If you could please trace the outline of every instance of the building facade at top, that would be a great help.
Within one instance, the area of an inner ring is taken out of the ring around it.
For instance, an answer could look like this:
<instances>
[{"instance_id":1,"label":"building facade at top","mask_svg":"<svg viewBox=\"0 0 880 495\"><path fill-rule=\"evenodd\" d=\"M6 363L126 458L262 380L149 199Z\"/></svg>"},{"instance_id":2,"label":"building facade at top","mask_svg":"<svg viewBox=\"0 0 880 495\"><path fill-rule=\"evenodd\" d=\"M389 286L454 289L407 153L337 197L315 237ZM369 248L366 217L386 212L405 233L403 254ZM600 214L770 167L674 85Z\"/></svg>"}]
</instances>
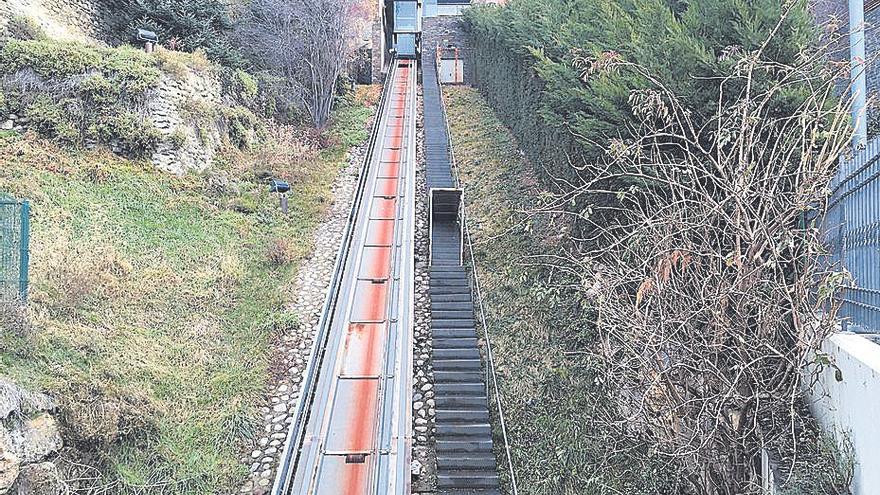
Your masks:
<instances>
[{"instance_id":1,"label":"building facade at top","mask_svg":"<svg viewBox=\"0 0 880 495\"><path fill-rule=\"evenodd\" d=\"M462 11L474 3L504 3L504 0L377 0L375 17L372 28L371 46L372 78L374 82L381 82L387 72L389 64L395 54L402 57L411 56L418 51L426 49L434 49L439 43L454 44L463 48L463 39L459 22Z\"/></svg>"}]
</instances>

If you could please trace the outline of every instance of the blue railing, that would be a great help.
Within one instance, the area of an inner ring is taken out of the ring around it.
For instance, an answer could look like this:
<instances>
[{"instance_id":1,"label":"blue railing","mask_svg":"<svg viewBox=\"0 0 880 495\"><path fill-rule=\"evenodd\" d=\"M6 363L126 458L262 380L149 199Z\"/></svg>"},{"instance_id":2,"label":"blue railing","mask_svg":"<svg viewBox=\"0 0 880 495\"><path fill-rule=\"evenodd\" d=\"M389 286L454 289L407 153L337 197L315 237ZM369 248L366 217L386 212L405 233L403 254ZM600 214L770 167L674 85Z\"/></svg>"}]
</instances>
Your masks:
<instances>
[{"instance_id":1,"label":"blue railing","mask_svg":"<svg viewBox=\"0 0 880 495\"><path fill-rule=\"evenodd\" d=\"M839 296L841 304L840 312L845 330L862 333L880 333L880 137L874 137L864 149L856 152L850 157L841 158L839 172L832 184L832 191L825 220L825 231L833 262L838 267L847 270L852 277L852 283L842 290Z\"/></svg>"},{"instance_id":2,"label":"blue railing","mask_svg":"<svg viewBox=\"0 0 880 495\"><path fill-rule=\"evenodd\" d=\"M0 198L0 303L26 303L28 289L29 239L29 205L28 201L22 201Z\"/></svg>"}]
</instances>

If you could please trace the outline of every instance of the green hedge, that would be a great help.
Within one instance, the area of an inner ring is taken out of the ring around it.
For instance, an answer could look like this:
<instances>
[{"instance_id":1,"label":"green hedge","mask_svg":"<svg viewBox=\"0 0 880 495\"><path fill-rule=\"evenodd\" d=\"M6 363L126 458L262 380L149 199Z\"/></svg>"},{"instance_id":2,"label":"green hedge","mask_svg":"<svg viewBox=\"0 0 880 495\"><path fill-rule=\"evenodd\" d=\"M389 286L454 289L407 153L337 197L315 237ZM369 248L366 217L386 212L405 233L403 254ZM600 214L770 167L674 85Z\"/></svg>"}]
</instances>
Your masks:
<instances>
[{"instance_id":1,"label":"green hedge","mask_svg":"<svg viewBox=\"0 0 880 495\"><path fill-rule=\"evenodd\" d=\"M629 136L628 125L637 122L627 101L632 90L650 87L647 81L627 70L582 78L583 60L618 57L646 68L683 99L698 123L714 110L719 93L718 77L729 74L736 61L725 53L755 50L777 24L783 6L776 0L708 0L686 4L656 0L511 0L506 6L476 5L464 14L474 53L474 80L533 161L555 173L571 172L570 161L580 165L598 159L611 138ZM813 39L815 30L804 0L796 0L796 5L763 54L766 59L791 63ZM779 101L780 112L794 102ZM730 87L725 94L735 94L737 87Z\"/></svg>"}]
</instances>

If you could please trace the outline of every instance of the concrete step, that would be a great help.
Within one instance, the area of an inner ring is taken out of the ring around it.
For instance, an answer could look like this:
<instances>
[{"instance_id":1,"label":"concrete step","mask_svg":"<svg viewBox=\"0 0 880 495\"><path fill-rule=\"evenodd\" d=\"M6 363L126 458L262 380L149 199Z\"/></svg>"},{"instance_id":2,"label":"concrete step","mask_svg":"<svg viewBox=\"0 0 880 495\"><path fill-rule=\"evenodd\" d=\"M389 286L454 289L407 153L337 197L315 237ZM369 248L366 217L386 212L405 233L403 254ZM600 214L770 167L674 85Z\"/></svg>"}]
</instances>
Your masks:
<instances>
[{"instance_id":1,"label":"concrete step","mask_svg":"<svg viewBox=\"0 0 880 495\"><path fill-rule=\"evenodd\" d=\"M492 453L492 443L491 439L473 440L445 440L437 439L435 446L438 455L449 453Z\"/></svg>"},{"instance_id":2,"label":"concrete step","mask_svg":"<svg viewBox=\"0 0 880 495\"><path fill-rule=\"evenodd\" d=\"M484 379L484 374L480 372L445 371L434 371L434 381L436 384L443 383L482 383Z\"/></svg>"},{"instance_id":3,"label":"concrete step","mask_svg":"<svg viewBox=\"0 0 880 495\"><path fill-rule=\"evenodd\" d=\"M441 320L464 319L473 320L474 317L473 310L439 310L432 308L431 314L432 320L436 321Z\"/></svg>"},{"instance_id":4,"label":"concrete step","mask_svg":"<svg viewBox=\"0 0 880 495\"><path fill-rule=\"evenodd\" d=\"M431 305L431 309L432 313L439 311L469 311L473 316L473 306L471 301L449 302L438 302L432 301Z\"/></svg>"},{"instance_id":5,"label":"concrete step","mask_svg":"<svg viewBox=\"0 0 880 495\"><path fill-rule=\"evenodd\" d=\"M432 334L434 339L444 339L467 338L471 338L476 339L477 335L474 328L451 328L447 329L433 329Z\"/></svg>"},{"instance_id":6,"label":"concrete step","mask_svg":"<svg viewBox=\"0 0 880 495\"><path fill-rule=\"evenodd\" d=\"M489 411L484 407L481 409L465 409L459 410L451 409L435 410L436 424L473 423L489 423Z\"/></svg>"},{"instance_id":7,"label":"concrete step","mask_svg":"<svg viewBox=\"0 0 880 495\"><path fill-rule=\"evenodd\" d=\"M477 349L477 338L439 338L435 333L433 340L433 345L434 349ZM479 358L478 354L477 358Z\"/></svg>"},{"instance_id":8,"label":"concrete step","mask_svg":"<svg viewBox=\"0 0 880 495\"><path fill-rule=\"evenodd\" d=\"M470 300L470 292L469 287L465 286L448 287L442 286L438 287L432 285L429 290L432 300L435 295L467 295ZM441 260L434 260L437 261L443 261Z\"/></svg>"},{"instance_id":9,"label":"concrete step","mask_svg":"<svg viewBox=\"0 0 880 495\"><path fill-rule=\"evenodd\" d=\"M447 488L497 488L499 484L497 473L493 470L487 470L483 471L478 471L462 473L460 472L438 473L438 488L442 489Z\"/></svg>"},{"instance_id":10,"label":"concrete step","mask_svg":"<svg viewBox=\"0 0 880 495\"><path fill-rule=\"evenodd\" d=\"M450 454L443 456L438 456L437 461L438 469L453 471L480 471L485 470L494 471L496 468L496 462L494 455L484 454Z\"/></svg>"},{"instance_id":11,"label":"concrete step","mask_svg":"<svg viewBox=\"0 0 880 495\"><path fill-rule=\"evenodd\" d=\"M454 349L438 349L434 348L433 353L434 359L480 359L480 354L476 348Z\"/></svg>"},{"instance_id":12,"label":"concrete step","mask_svg":"<svg viewBox=\"0 0 880 495\"><path fill-rule=\"evenodd\" d=\"M491 437L491 427L488 423L482 424L451 424L438 422L436 425L438 439L448 440L459 439L464 440L470 437Z\"/></svg>"},{"instance_id":13,"label":"concrete step","mask_svg":"<svg viewBox=\"0 0 880 495\"><path fill-rule=\"evenodd\" d=\"M436 320L436 319L432 321L432 328L475 328L475 323L473 318L462 318L460 319L448 319Z\"/></svg>"},{"instance_id":14,"label":"concrete step","mask_svg":"<svg viewBox=\"0 0 880 495\"><path fill-rule=\"evenodd\" d=\"M457 293L445 294L431 294L431 303L440 302L471 302L471 292L455 292Z\"/></svg>"},{"instance_id":15,"label":"concrete step","mask_svg":"<svg viewBox=\"0 0 880 495\"><path fill-rule=\"evenodd\" d=\"M437 397L485 397L486 391L485 384L481 383L453 383L435 384L435 392Z\"/></svg>"},{"instance_id":16,"label":"concrete step","mask_svg":"<svg viewBox=\"0 0 880 495\"><path fill-rule=\"evenodd\" d=\"M477 372L481 371L481 363L480 359L450 360L434 359L433 364L435 372L438 371L454 371L458 370L467 371L473 371Z\"/></svg>"},{"instance_id":17,"label":"concrete step","mask_svg":"<svg viewBox=\"0 0 880 495\"><path fill-rule=\"evenodd\" d=\"M464 410L485 409L487 406L487 400L485 395L461 397L446 397L435 395L435 411L444 410Z\"/></svg>"}]
</instances>

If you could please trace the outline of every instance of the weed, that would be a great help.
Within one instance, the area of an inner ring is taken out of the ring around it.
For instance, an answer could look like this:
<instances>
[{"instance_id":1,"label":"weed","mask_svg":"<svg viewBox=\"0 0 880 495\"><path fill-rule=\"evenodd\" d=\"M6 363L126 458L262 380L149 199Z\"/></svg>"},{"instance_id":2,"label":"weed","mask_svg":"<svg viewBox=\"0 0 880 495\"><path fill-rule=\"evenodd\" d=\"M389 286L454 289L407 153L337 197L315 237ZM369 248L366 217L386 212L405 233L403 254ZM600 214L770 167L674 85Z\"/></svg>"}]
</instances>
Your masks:
<instances>
[{"instance_id":1,"label":"weed","mask_svg":"<svg viewBox=\"0 0 880 495\"><path fill-rule=\"evenodd\" d=\"M168 138L172 146L176 149L180 149L184 147L188 139L186 133L180 128L176 128L170 135Z\"/></svg>"},{"instance_id":2,"label":"weed","mask_svg":"<svg viewBox=\"0 0 880 495\"><path fill-rule=\"evenodd\" d=\"M126 160L105 151L66 150L31 133L0 141L0 188L32 201L32 339L0 333L0 373L30 387L46 390L61 398L61 416L74 445L94 454L86 462L101 471L90 470L88 476L120 493L232 493L248 471L238 460L247 440L260 432L262 396L269 371L270 343L277 331L297 327L296 317L283 309L295 271L312 246L312 233L324 211L331 183L344 162L346 150L341 145L320 151L308 145L308 159L287 163L288 146L300 132L289 131L290 140L255 143L253 152L227 148L215 172L220 194L200 176L173 177L156 171L147 164ZM270 165L296 179L288 216L282 215L264 183L255 182L254 164L262 160L266 149L279 154ZM287 262L279 266L267 261L265 248L278 239L285 239ZM365 129L367 120L348 119L346 125ZM236 211L236 202L247 203L249 212Z\"/></svg>"},{"instance_id":3,"label":"weed","mask_svg":"<svg viewBox=\"0 0 880 495\"><path fill-rule=\"evenodd\" d=\"M290 243L286 239L281 238L270 241L266 251L266 257L271 264L275 266L282 266L291 262L294 258Z\"/></svg>"},{"instance_id":4,"label":"weed","mask_svg":"<svg viewBox=\"0 0 880 495\"><path fill-rule=\"evenodd\" d=\"M32 334L33 328L30 318L28 315L26 306L16 302L0 302L0 337L4 334L9 334L18 337L27 337Z\"/></svg>"}]
</instances>

